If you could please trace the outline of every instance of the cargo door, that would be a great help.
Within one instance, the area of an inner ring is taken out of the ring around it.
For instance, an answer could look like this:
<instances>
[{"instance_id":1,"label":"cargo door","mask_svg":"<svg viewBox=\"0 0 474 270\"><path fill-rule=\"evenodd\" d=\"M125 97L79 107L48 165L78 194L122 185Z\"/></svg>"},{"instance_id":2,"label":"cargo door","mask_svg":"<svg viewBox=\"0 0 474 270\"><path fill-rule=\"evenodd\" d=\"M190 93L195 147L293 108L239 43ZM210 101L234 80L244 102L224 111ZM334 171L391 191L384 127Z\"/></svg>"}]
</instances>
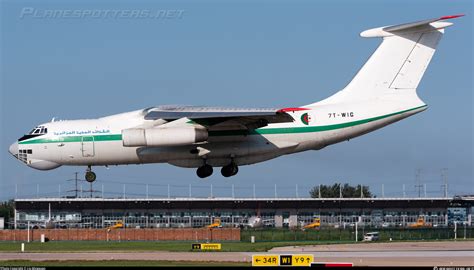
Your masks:
<instances>
[{"instance_id":1,"label":"cargo door","mask_svg":"<svg viewBox=\"0 0 474 270\"><path fill-rule=\"evenodd\" d=\"M82 157L93 157L95 156L95 152L94 137L92 136L83 136L81 142Z\"/></svg>"}]
</instances>

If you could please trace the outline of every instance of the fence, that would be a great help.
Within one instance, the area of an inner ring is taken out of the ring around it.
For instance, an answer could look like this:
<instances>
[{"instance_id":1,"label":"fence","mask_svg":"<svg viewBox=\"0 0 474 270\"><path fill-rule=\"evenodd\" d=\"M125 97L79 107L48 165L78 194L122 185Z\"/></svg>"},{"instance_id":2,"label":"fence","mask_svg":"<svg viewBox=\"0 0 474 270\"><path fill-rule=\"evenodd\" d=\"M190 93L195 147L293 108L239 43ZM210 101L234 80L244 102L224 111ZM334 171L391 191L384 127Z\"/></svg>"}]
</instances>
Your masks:
<instances>
[{"instance_id":1,"label":"fence","mask_svg":"<svg viewBox=\"0 0 474 270\"><path fill-rule=\"evenodd\" d=\"M190 228L168 229L119 229L107 231L106 229L46 229L24 230L0 230L0 241L39 241L42 233L51 241L235 241L250 242L251 236L255 236L255 242L308 241L321 242L355 242L355 229L344 229L324 228L324 227L319 230L312 229L303 231L299 229L290 230L286 229L249 229L227 228L209 229L205 228L195 229ZM380 241L399 241L465 239L470 239L474 238L474 228L458 227L455 232L454 227L444 228L369 228L365 227L358 230L358 241L362 241L364 233L378 231L379 233Z\"/></svg>"},{"instance_id":2,"label":"fence","mask_svg":"<svg viewBox=\"0 0 474 270\"><path fill-rule=\"evenodd\" d=\"M178 229L116 229L112 230L102 229L45 229L23 230L0 230L0 241L40 241L41 235L44 234L46 238L52 241L240 241L240 229L236 228L230 228L210 229L204 228L198 229L184 228Z\"/></svg>"},{"instance_id":3,"label":"fence","mask_svg":"<svg viewBox=\"0 0 474 270\"><path fill-rule=\"evenodd\" d=\"M256 198L260 197L271 198L280 198L284 197L299 198L308 198L312 189L318 187L319 183L314 183L302 185L296 184L292 185L278 184L269 185L255 184L244 184L236 182L220 182L216 184L215 182L201 182L185 185L175 184L155 184L135 182L127 182L108 180L102 180L91 184L82 179L78 179L76 184L68 183L59 184L45 183L30 183L7 185L0 185L0 188L7 194L11 194L12 198L18 199L25 198L58 198L62 197L77 198L172 198L199 197L203 198L216 197L235 197ZM427 197L448 197L447 187L440 188L440 184L423 185L423 191L413 189L413 185L405 184L393 184L387 187L383 184L379 185L370 185L371 191L375 196L384 198ZM358 185L357 182L352 185ZM362 185L368 185L363 182Z\"/></svg>"},{"instance_id":4,"label":"fence","mask_svg":"<svg viewBox=\"0 0 474 270\"><path fill-rule=\"evenodd\" d=\"M260 242L296 241L303 241L330 242L334 241L355 242L355 229L344 229L322 228L319 230L314 229L302 231L301 229L290 230L286 229L245 229L241 231L241 241L250 242L251 236L255 236L255 241ZM371 232L379 232L380 241L402 241L425 240L431 240L454 239L456 234L456 239L470 239L474 238L474 228L467 228L458 226L455 234L454 227L444 228L371 228L366 227L358 229L358 241L362 241L364 233Z\"/></svg>"}]
</instances>

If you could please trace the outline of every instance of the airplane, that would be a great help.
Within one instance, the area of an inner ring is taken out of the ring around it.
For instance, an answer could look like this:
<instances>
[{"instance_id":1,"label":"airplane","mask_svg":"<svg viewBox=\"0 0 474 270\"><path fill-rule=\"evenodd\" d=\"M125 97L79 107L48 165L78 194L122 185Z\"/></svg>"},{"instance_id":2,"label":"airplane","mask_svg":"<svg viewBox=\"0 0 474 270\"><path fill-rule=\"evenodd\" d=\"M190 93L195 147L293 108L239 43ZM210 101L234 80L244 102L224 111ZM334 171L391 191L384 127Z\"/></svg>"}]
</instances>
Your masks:
<instances>
[{"instance_id":1,"label":"airplane","mask_svg":"<svg viewBox=\"0 0 474 270\"><path fill-rule=\"evenodd\" d=\"M165 163L186 168L197 168L196 174L202 179L212 175L214 167L221 167L221 174L225 177L236 175L240 166L253 164L273 159L281 156L309 150L316 150L363 135L428 109L426 104L418 97L416 90L446 28L453 24L445 20L465 16L461 14L396 25L374 28L362 32L360 36L368 38L382 38L382 42L348 85L333 95L321 101L302 106L285 108L253 109L164 105L93 119L62 121L52 121L38 126L9 147L9 152L28 166L40 170L50 170L65 165L86 166L85 179L90 182L96 181L96 175L92 170L92 166L156 163Z\"/></svg>"}]
</instances>

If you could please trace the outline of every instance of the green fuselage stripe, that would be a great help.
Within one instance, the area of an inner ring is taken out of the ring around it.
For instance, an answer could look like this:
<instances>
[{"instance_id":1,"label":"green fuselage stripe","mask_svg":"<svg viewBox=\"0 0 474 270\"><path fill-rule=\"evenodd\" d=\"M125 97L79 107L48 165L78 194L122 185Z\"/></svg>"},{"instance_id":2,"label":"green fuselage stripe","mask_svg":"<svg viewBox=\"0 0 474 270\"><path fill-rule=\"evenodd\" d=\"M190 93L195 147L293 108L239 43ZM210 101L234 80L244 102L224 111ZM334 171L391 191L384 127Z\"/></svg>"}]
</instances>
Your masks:
<instances>
[{"instance_id":1,"label":"green fuselage stripe","mask_svg":"<svg viewBox=\"0 0 474 270\"><path fill-rule=\"evenodd\" d=\"M73 142L80 142L85 141L83 142L102 141L113 141L122 140L122 135L120 134L112 134L110 135L100 135L78 136L65 136L54 138L48 138L34 139L27 141L19 142L19 144L28 144L49 143Z\"/></svg>"},{"instance_id":2,"label":"green fuselage stripe","mask_svg":"<svg viewBox=\"0 0 474 270\"><path fill-rule=\"evenodd\" d=\"M367 119L344 123L331 125L321 126L288 127L278 128L264 128L253 130L234 130L212 131L209 132L209 136L228 136L251 135L279 134L305 133L326 131L350 127L359 125L379 120L412 111L426 107L426 105L394 113ZM53 138L42 138L19 142L19 144L28 144L49 143L72 142L92 141L90 137L93 137L93 141L115 141L122 140L122 134L112 134L110 135L102 135L80 136L68 136Z\"/></svg>"},{"instance_id":3,"label":"green fuselage stripe","mask_svg":"<svg viewBox=\"0 0 474 270\"><path fill-rule=\"evenodd\" d=\"M252 130L235 130L213 131L209 131L209 136L223 136L246 135L253 135L276 134L305 133L326 131L344 128L363 124L379 120L411 111L426 107L427 105L422 106L418 107L394 113L367 119L344 123L331 125L321 126L313 126L274 128L268 128Z\"/></svg>"}]
</instances>

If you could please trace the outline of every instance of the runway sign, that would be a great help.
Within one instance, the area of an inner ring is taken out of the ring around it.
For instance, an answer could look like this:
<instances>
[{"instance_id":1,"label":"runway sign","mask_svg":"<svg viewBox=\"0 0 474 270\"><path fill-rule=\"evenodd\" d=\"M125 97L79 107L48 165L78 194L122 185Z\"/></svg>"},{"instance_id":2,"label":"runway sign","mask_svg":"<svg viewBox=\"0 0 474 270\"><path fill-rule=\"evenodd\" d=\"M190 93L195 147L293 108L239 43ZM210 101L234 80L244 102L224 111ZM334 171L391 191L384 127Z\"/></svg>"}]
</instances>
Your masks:
<instances>
[{"instance_id":1,"label":"runway sign","mask_svg":"<svg viewBox=\"0 0 474 270\"><path fill-rule=\"evenodd\" d=\"M281 266L285 265L298 266L310 266L311 264L314 260L314 255L310 254L296 254L294 255L280 255L280 264Z\"/></svg>"},{"instance_id":2,"label":"runway sign","mask_svg":"<svg viewBox=\"0 0 474 270\"><path fill-rule=\"evenodd\" d=\"M221 250L221 244L219 243L196 243L192 244L192 250Z\"/></svg>"},{"instance_id":3,"label":"runway sign","mask_svg":"<svg viewBox=\"0 0 474 270\"><path fill-rule=\"evenodd\" d=\"M279 266L279 261L280 263L279 256L279 255L252 255L252 266Z\"/></svg>"},{"instance_id":4,"label":"runway sign","mask_svg":"<svg viewBox=\"0 0 474 270\"><path fill-rule=\"evenodd\" d=\"M271 254L267 255L252 255L252 266L306 266L310 266L314 260L314 256L311 254L302 254L284 255L280 255Z\"/></svg>"}]
</instances>

